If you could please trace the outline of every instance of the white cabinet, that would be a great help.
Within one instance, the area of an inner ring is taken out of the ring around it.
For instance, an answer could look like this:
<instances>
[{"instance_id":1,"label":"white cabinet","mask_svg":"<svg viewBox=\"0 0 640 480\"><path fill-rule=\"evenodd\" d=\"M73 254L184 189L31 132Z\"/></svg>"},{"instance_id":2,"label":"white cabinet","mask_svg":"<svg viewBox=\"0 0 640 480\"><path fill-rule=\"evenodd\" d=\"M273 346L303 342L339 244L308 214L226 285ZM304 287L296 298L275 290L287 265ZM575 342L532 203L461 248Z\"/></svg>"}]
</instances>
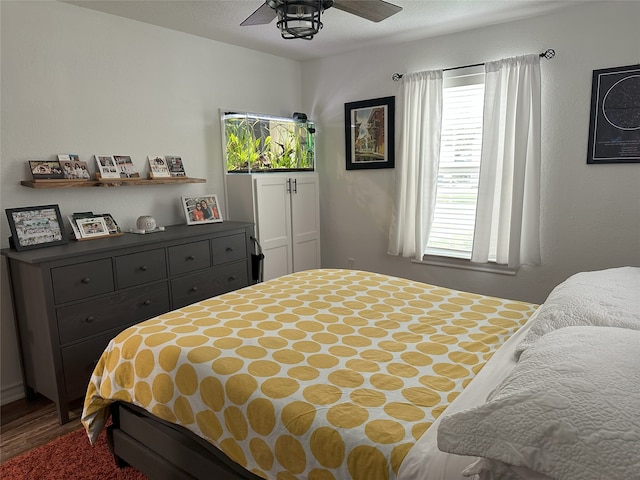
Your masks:
<instances>
[{"instance_id":1,"label":"white cabinet","mask_svg":"<svg viewBox=\"0 0 640 480\"><path fill-rule=\"evenodd\" d=\"M320 267L320 237L318 175L314 172L288 172L284 173L232 174L226 176L229 220L243 220L255 223L256 235L265 256L264 263L264 281L290 273Z\"/></svg>"}]
</instances>

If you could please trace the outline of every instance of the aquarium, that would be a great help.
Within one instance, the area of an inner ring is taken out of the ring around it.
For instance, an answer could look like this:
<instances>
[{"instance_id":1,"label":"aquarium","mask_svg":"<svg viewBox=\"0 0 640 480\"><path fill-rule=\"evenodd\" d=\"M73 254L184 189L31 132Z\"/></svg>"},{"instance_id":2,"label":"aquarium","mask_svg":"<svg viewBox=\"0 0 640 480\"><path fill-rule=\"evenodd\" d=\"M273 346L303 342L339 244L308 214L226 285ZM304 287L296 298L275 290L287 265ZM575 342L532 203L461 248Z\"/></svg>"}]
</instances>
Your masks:
<instances>
[{"instance_id":1,"label":"aquarium","mask_svg":"<svg viewBox=\"0 0 640 480\"><path fill-rule=\"evenodd\" d=\"M314 123L306 119L305 114L296 114L294 118L279 117L246 113L225 112L222 117L225 147L227 173L273 172L292 171L315 171L315 130Z\"/></svg>"}]
</instances>

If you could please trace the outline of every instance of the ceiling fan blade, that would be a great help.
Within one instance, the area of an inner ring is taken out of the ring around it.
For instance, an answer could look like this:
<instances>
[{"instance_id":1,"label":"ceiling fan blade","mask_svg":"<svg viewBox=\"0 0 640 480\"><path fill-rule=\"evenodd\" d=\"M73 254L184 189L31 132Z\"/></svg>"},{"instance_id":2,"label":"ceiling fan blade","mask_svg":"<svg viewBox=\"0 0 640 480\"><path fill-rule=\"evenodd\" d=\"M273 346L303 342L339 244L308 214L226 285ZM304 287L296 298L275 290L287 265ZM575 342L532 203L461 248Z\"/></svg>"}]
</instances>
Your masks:
<instances>
[{"instance_id":1,"label":"ceiling fan blade","mask_svg":"<svg viewBox=\"0 0 640 480\"><path fill-rule=\"evenodd\" d=\"M338 9L346 12L369 20L375 22L379 22L401 11L402 7L392 4L382 0L335 0L333 6Z\"/></svg>"},{"instance_id":2,"label":"ceiling fan blade","mask_svg":"<svg viewBox=\"0 0 640 480\"><path fill-rule=\"evenodd\" d=\"M243 26L260 25L272 23L271 22L275 19L277 15L276 11L272 8L266 3L266 2L257 9L246 19L239 25Z\"/></svg>"}]
</instances>

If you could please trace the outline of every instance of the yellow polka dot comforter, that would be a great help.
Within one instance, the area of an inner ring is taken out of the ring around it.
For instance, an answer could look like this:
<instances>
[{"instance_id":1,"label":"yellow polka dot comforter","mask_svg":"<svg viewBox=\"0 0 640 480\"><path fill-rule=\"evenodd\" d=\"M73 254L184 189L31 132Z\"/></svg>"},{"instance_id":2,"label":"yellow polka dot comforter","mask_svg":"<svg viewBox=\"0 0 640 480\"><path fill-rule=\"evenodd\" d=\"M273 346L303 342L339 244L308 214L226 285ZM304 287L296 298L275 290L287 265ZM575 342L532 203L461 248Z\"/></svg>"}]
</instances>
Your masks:
<instances>
[{"instance_id":1,"label":"yellow polka dot comforter","mask_svg":"<svg viewBox=\"0 0 640 480\"><path fill-rule=\"evenodd\" d=\"M106 422L110 402L128 401L167 421L184 426L211 443L249 471L268 479L359 480L394 479L406 453L504 342L528 320L536 305L473 294L363 271L322 269L300 272L196 303L128 328L110 342L93 373L86 396L82 420L92 443Z\"/></svg>"}]
</instances>

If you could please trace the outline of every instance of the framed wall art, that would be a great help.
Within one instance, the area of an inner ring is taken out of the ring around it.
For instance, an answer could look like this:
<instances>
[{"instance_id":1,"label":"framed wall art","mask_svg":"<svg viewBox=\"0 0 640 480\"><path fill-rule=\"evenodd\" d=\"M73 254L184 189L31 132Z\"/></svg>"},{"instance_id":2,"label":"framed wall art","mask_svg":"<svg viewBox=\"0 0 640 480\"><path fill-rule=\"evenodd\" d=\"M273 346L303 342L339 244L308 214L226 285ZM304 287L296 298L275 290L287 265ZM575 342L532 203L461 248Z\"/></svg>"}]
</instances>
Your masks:
<instances>
[{"instance_id":1,"label":"framed wall art","mask_svg":"<svg viewBox=\"0 0 640 480\"><path fill-rule=\"evenodd\" d=\"M395 116L395 96L355 102L345 103L345 131L346 153L346 170L366 169L391 168L395 166L394 150L395 136L394 130Z\"/></svg>"},{"instance_id":2,"label":"framed wall art","mask_svg":"<svg viewBox=\"0 0 640 480\"><path fill-rule=\"evenodd\" d=\"M10 240L11 247L19 251L64 244L68 243L68 239L65 233L63 222L58 205L46 205L42 206L36 206L6 209L6 212L12 236Z\"/></svg>"},{"instance_id":3,"label":"framed wall art","mask_svg":"<svg viewBox=\"0 0 640 480\"><path fill-rule=\"evenodd\" d=\"M223 221L217 197L215 194L206 194L195 197L182 197L182 205L187 223L187 225L190 225L206 223L215 223Z\"/></svg>"},{"instance_id":4,"label":"framed wall art","mask_svg":"<svg viewBox=\"0 0 640 480\"><path fill-rule=\"evenodd\" d=\"M587 159L587 164L626 163L640 163L640 64L597 70L593 70L589 139Z\"/></svg>"}]
</instances>

